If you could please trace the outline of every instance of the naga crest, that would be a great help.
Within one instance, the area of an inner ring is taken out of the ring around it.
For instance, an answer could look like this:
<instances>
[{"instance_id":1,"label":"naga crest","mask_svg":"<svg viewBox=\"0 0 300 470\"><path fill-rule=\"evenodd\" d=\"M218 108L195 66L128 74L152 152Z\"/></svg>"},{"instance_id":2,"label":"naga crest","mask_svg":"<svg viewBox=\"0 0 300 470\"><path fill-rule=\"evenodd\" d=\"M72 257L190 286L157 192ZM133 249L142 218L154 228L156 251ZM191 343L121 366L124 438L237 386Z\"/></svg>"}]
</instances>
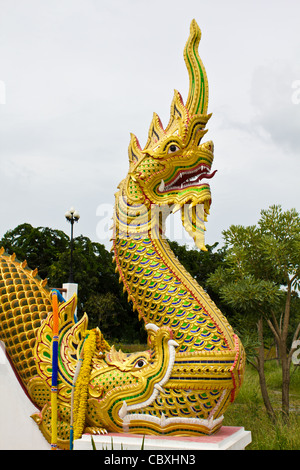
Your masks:
<instances>
[{"instance_id":1,"label":"naga crest","mask_svg":"<svg viewBox=\"0 0 300 470\"><path fill-rule=\"evenodd\" d=\"M161 214L161 224L169 213L181 209L183 226L193 238L197 247L205 251L204 238L204 226L211 202L209 179L213 177L216 171L210 172L213 160L213 142L200 143L206 131L205 126L212 114L207 114L208 100L208 83L206 73L198 53L198 47L201 36L201 31L194 19L190 28L190 35L184 50L184 56L189 75L190 82L188 98L185 105L179 92L175 90L171 108L170 119L165 130L158 115L154 113L145 147L141 148L136 136L132 134L128 152L130 165L127 177L120 185L120 210L117 214L120 232L132 233L141 232L149 229L157 218L157 214ZM127 213L127 219L122 221L122 214Z\"/></svg>"}]
</instances>

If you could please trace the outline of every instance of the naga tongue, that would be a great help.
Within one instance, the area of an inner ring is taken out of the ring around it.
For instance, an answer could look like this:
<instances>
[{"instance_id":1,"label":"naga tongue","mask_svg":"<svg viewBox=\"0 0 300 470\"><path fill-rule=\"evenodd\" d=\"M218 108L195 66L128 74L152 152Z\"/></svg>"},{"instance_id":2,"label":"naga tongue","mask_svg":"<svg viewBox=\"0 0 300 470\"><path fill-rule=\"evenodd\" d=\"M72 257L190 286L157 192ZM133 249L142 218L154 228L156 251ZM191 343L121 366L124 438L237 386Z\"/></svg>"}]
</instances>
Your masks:
<instances>
[{"instance_id":1,"label":"naga tongue","mask_svg":"<svg viewBox=\"0 0 300 470\"><path fill-rule=\"evenodd\" d=\"M217 171L218 170L215 170L211 173L206 172L202 173L196 177L190 179L186 181L187 184L191 183L196 184L194 183L198 183L203 179L210 179L214 176Z\"/></svg>"},{"instance_id":2,"label":"naga tongue","mask_svg":"<svg viewBox=\"0 0 300 470\"><path fill-rule=\"evenodd\" d=\"M210 179L214 176L217 171L218 170L214 170L211 174L207 171L202 172L199 174L200 175L187 177L186 173L181 173L180 177L176 181L176 186L180 187L186 187L190 185L194 186L202 180L205 179ZM161 186L162 188L162 184L161 182ZM164 188L165 190L165 185Z\"/></svg>"},{"instance_id":3,"label":"naga tongue","mask_svg":"<svg viewBox=\"0 0 300 470\"><path fill-rule=\"evenodd\" d=\"M213 177L216 174L217 170L215 170L211 173L205 173L200 175L198 179L198 181L199 181L205 178L205 179L209 179Z\"/></svg>"}]
</instances>

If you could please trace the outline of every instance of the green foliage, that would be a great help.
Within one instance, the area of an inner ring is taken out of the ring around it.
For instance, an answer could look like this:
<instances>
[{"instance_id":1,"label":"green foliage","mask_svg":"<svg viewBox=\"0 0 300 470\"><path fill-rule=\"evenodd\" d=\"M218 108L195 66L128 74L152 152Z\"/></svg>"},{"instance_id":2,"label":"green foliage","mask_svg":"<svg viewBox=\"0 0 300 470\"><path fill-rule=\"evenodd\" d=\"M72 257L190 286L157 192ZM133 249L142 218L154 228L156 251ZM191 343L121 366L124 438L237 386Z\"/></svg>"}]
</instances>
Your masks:
<instances>
[{"instance_id":1,"label":"green foliage","mask_svg":"<svg viewBox=\"0 0 300 470\"><path fill-rule=\"evenodd\" d=\"M284 294L274 282L267 280L254 278L256 277L251 274L244 275L244 277L238 277L232 276L232 270L225 267L219 267L216 272L212 274L207 282L212 287L219 290L224 301L233 307L241 311L245 311L246 313L261 314L275 306L279 306L283 298Z\"/></svg>"},{"instance_id":2,"label":"green foliage","mask_svg":"<svg viewBox=\"0 0 300 470\"><path fill-rule=\"evenodd\" d=\"M92 434L91 437L92 450L97 450L96 447Z\"/></svg>"},{"instance_id":3,"label":"green foliage","mask_svg":"<svg viewBox=\"0 0 300 470\"><path fill-rule=\"evenodd\" d=\"M48 271L51 264L59 259L60 255L68 249L69 241L69 237L62 231L53 229L46 227L41 227L33 228L29 223L24 223L12 230L7 231L1 240L0 245L4 247L7 252L11 253L15 253L17 258L22 261L26 259L29 267L32 269L38 267L40 276L45 279L48 275Z\"/></svg>"},{"instance_id":4,"label":"green foliage","mask_svg":"<svg viewBox=\"0 0 300 470\"><path fill-rule=\"evenodd\" d=\"M244 383L234 403L227 409L224 419L224 425L229 426L242 426L247 430L251 431L252 441L246 448L248 450L299 450L300 446L300 389L299 385L300 379L300 368L298 367L296 371L292 376L291 387L294 392L291 398L291 416L288 424L282 419L279 412L280 408L281 388L281 369L274 360L266 363L265 367L266 371L266 378L270 391L272 402L276 411L277 417L276 423L272 422L269 417L264 408L257 373L249 364L246 368Z\"/></svg>"},{"instance_id":5,"label":"green foliage","mask_svg":"<svg viewBox=\"0 0 300 470\"><path fill-rule=\"evenodd\" d=\"M145 340L145 333L140 322L132 311L132 306L124 295L115 272L111 254L102 244L93 242L87 237L79 236L74 239L73 265L74 275L74 280L78 285L78 318L82 316L85 311L88 315L90 329L99 325L108 340L114 339L130 341L134 337L143 343ZM15 253L20 261L27 260L28 266L32 269L38 268L40 277L48 279L48 285L52 288L59 288L68 280L70 264L70 239L64 232L42 227L35 228L28 224L22 224L4 235L0 243L8 253Z\"/></svg>"},{"instance_id":6,"label":"green foliage","mask_svg":"<svg viewBox=\"0 0 300 470\"><path fill-rule=\"evenodd\" d=\"M278 285L286 285L289 279L293 279L293 287L296 288L298 284L300 275L300 215L293 209L283 212L281 207L275 205L266 210L262 210L257 226L232 226L223 232L225 243L228 249L226 260L234 270L237 276L243 277L248 274L252 274L256 278L271 280Z\"/></svg>"},{"instance_id":7,"label":"green foliage","mask_svg":"<svg viewBox=\"0 0 300 470\"><path fill-rule=\"evenodd\" d=\"M269 347L272 341L277 347L281 363L282 381L282 413L287 419L289 412L289 398L290 370L292 354L292 344L300 336L300 324L299 319L300 301L298 293L300 278L300 217L295 209L283 212L281 206L272 206L267 210L262 210L257 226L232 226L223 233L226 245L226 251L223 264L208 279L207 284L219 294L222 300L236 311L234 326L238 331L245 346L248 358L259 373L262 394L266 408L275 421L276 415L269 397L268 388L264 376L264 350ZM252 332L257 331L256 337Z\"/></svg>"},{"instance_id":8,"label":"green foliage","mask_svg":"<svg viewBox=\"0 0 300 470\"><path fill-rule=\"evenodd\" d=\"M287 284L287 281L293 279L292 283L294 288L299 288L300 274L300 217L295 209L283 212L280 206L273 206L268 210L261 211L261 218L259 222L260 233L263 234L261 242L263 246L264 257L268 260L272 260L274 272L274 278L280 283Z\"/></svg>"},{"instance_id":9,"label":"green foliage","mask_svg":"<svg viewBox=\"0 0 300 470\"><path fill-rule=\"evenodd\" d=\"M95 293L99 294L103 294L109 291L116 293L119 291L118 283L114 271L114 267L112 263L112 257L102 244L92 242L88 237L79 236L74 239L73 264L74 276L74 280L79 286L78 296L80 300L79 310L79 314L83 313L85 304L90 296ZM59 286L66 282L69 276L70 256L69 248L61 253L56 261L49 265L49 284Z\"/></svg>"},{"instance_id":10,"label":"green foliage","mask_svg":"<svg viewBox=\"0 0 300 470\"><path fill-rule=\"evenodd\" d=\"M232 226L223 233L226 248L223 265L218 267L210 276L206 283L220 295L221 299L242 315L243 321L253 326L259 316L263 316L266 320L275 315L279 324L285 306L287 285L291 283L293 288L292 299L295 314L290 327L292 332L298 323L299 299L296 289L299 285L300 275L300 218L298 213L293 209L289 211L283 212L280 206L273 206L266 210L261 211L261 217L256 226Z\"/></svg>"},{"instance_id":11,"label":"green foliage","mask_svg":"<svg viewBox=\"0 0 300 470\"><path fill-rule=\"evenodd\" d=\"M90 315L89 320L98 325L103 333L104 334L109 332L110 326L112 323L116 326L119 326L118 316L115 314L118 309L118 299L115 294L111 292L107 292L103 294L96 293L92 293L85 304L85 308L88 312L92 312L92 319Z\"/></svg>"}]
</instances>

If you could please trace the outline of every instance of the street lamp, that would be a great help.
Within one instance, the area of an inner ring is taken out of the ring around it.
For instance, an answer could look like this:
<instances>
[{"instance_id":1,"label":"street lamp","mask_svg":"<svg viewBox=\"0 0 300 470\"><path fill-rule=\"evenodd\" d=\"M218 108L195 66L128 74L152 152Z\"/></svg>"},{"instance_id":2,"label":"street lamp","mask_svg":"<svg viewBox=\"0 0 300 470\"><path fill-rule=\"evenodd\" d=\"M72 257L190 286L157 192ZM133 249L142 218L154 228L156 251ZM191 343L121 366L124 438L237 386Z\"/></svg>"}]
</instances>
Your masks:
<instances>
[{"instance_id":1,"label":"street lamp","mask_svg":"<svg viewBox=\"0 0 300 470\"><path fill-rule=\"evenodd\" d=\"M68 222L70 222L71 226L71 240L70 245L71 251L70 270L69 278L68 282L70 283L74 283L73 274L73 228L74 222L78 222L80 216L79 214L72 206L71 209L65 213L65 216Z\"/></svg>"}]
</instances>

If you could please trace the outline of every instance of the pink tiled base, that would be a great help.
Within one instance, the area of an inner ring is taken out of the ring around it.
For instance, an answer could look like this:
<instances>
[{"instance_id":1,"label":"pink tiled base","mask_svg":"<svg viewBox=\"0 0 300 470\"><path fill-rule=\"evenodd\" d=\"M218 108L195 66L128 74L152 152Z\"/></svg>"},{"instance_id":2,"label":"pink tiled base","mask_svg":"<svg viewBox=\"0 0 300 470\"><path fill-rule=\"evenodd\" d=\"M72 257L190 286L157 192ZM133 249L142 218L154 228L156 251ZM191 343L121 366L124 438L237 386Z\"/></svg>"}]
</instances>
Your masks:
<instances>
[{"instance_id":1,"label":"pink tiled base","mask_svg":"<svg viewBox=\"0 0 300 470\"><path fill-rule=\"evenodd\" d=\"M245 431L243 427L235 427L223 426L214 435L191 436L187 437L156 435L147 435L145 436L127 433L111 433L104 435L93 435L93 439L97 449L111 449L113 443L113 449L134 450L141 450L142 444L144 439L143 449L148 450L239 450L243 450L251 441L251 431ZM91 435L85 433L81 439L75 441L74 446L75 450L91 450Z\"/></svg>"}]
</instances>

